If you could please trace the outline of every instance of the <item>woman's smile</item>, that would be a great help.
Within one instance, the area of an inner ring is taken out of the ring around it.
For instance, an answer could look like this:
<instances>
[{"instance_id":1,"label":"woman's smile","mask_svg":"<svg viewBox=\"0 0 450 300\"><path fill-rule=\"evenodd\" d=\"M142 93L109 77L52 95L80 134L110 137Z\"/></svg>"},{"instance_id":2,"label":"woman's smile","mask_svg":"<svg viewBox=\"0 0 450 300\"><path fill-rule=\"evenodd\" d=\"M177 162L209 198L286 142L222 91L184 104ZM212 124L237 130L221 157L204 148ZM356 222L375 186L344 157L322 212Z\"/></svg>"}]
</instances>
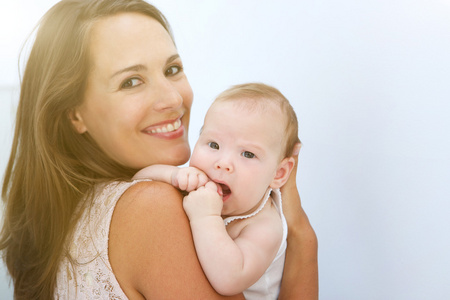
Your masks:
<instances>
[{"instance_id":1,"label":"woman's smile","mask_svg":"<svg viewBox=\"0 0 450 300\"><path fill-rule=\"evenodd\" d=\"M157 124L150 126L143 130L143 132L150 135L158 138L169 139L175 139L180 137L183 136L185 128L184 127L181 120L182 117L178 117L174 122L173 120L167 121Z\"/></svg>"},{"instance_id":2,"label":"woman's smile","mask_svg":"<svg viewBox=\"0 0 450 300\"><path fill-rule=\"evenodd\" d=\"M139 14L121 14L105 18L98 22L91 32L91 61L95 66L90 73L83 103L77 110L79 122L79 133L88 132L104 152L111 158L122 165L137 169L156 163L163 163L175 165L183 164L188 160L190 153L188 134L190 111L193 98L192 90L184 73L181 59L170 36L160 23L155 20ZM111 92L111 87L119 87L116 91ZM159 41L156 45L155 40Z\"/></svg>"}]
</instances>

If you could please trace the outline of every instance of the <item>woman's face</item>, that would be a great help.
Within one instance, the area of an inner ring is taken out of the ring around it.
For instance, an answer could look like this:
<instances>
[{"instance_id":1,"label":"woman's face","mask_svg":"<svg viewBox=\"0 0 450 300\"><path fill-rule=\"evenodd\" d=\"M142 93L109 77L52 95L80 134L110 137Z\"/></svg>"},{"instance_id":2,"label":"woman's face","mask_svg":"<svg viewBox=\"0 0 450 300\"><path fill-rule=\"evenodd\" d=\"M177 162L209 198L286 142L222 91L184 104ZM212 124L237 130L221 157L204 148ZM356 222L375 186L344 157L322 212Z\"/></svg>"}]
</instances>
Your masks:
<instances>
[{"instance_id":1,"label":"woman's face","mask_svg":"<svg viewBox=\"0 0 450 300\"><path fill-rule=\"evenodd\" d=\"M77 108L72 116L72 122L79 133L88 132L106 154L111 158L125 166L138 169L156 163L176 165L185 163L189 158L188 130L190 113L193 97L192 91L182 67L182 61L170 36L161 24L149 17L139 13L123 13L101 19L93 26L90 39L90 48L91 70L88 77L83 103Z\"/></svg>"}]
</instances>

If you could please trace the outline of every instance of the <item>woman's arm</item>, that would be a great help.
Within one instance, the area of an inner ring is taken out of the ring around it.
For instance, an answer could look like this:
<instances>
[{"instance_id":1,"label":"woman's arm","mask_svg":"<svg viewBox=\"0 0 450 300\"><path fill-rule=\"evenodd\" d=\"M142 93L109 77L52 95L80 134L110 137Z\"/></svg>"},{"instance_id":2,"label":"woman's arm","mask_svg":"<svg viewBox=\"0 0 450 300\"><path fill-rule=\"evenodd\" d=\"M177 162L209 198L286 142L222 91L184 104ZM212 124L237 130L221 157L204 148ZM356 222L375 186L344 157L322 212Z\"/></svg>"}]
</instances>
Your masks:
<instances>
[{"instance_id":1,"label":"woman's arm","mask_svg":"<svg viewBox=\"0 0 450 300\"><path fill-rule=\"evenodd\" d=\"M296 183L296 176L298 161L298 155L300 148L300 144L298 144L294 152L295 166L288 181L282 188L283 200L283 209L288 225L288 246L286 252L286 259L279 299L318 299L318 262L317 257L318 243L316 235L302 207Z\"/></svg>"},{"instance_id":2,"label":"woman's arm","mask_svg":"<svg viewBox=\"0 0 450 300\"><path fill-rule=\"evenodd\" d=\"M230 297L224 297L216 293L207 280L197 258L188 220L182 206L182 196L176 189L167 184L159 182L141 182L131 187L123 194L116 207L112 218L109 242L109 251L110 261L114 272L122 288L130 299L244 299L242 295Z\"/></svg>"}]
</instances>

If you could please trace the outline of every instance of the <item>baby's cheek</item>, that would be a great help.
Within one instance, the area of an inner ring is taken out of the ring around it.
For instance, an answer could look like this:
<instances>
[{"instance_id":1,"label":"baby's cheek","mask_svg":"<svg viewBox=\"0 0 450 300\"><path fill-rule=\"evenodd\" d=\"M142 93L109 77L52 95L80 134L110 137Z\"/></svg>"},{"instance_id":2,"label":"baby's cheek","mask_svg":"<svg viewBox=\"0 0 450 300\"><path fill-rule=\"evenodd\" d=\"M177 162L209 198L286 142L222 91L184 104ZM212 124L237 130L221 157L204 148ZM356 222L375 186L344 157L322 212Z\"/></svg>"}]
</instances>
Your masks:
<instances>
[{"instance_id":1,"label":"baby's cheek","mask_svg":"<svg viewBox=\"0 0 450 300\"><path fill-rule=\"evenodd\" d=\"M206 156L204 160L200 158L204 157L204 151L203 151L197 147L195 147L190 160L190 166L195 167L202 170L204 165L202 162L206 161Z\"/></svg>"}]
</instances>

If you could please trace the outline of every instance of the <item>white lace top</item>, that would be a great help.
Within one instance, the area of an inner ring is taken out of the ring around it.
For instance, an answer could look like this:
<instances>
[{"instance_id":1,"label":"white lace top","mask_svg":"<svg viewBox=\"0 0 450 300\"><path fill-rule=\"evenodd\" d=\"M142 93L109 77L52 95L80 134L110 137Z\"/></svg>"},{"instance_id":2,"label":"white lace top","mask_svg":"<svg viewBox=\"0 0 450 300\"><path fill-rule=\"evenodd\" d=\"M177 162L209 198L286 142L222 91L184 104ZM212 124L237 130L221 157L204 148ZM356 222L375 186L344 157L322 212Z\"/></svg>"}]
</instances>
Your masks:
<instances>
[{"instance_id":1,"label":"white lace top","mask_svg":"<svg viewBox=\"0 0 450 300\"><path fill-rule=\"evenodd\" d=\"M55 299L128 299L122 290L113 272L109 261L108 250L108 241L111 218L116 204L123 193L130 187L138 181L132 182L117 182L106 185L101 185L97 187L92 205L86 209L77 224L72 239L66 242L66 248L71 257L65 256L61 261L57 275L57 280L55 294Z\"/></svg>"},{"instance_id":2,"label":"white lace top","mask_svg":"<svg viewBox=\"0 0 450 300\"><path fill-rule=\"evenodd\" d=\"M282 241L275 257L271 264L259 280L243 292L246 300L273 300L278 298L283 271L284 270L285 254L287 246L287 238L288 228L282 209L282 204L281 193L279 189L273 189L269 188L265 195L264 199L258 208L251 214L243 216L234 216L224 219L224 223L226 227L231 222L235 220L250 218L259 213L267 202L270 196L272 196L273 202L280 215L282 221L283 233Z\"/></svg>"}]
</instances>

